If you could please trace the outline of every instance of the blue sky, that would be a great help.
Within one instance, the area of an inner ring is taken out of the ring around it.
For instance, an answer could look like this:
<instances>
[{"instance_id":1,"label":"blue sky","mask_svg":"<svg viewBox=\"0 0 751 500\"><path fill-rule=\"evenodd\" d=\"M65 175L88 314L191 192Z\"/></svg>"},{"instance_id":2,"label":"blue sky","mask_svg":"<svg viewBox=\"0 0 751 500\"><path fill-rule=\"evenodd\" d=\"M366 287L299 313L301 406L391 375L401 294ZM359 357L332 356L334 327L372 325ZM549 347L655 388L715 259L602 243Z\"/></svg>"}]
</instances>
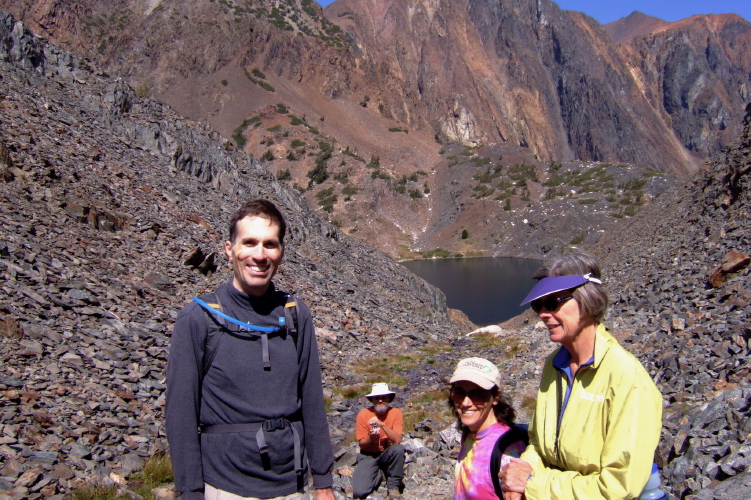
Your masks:
<instances>
[{"instance_id":1,"label":"blue sky","mask_svg":"<svg viewBox=\"0 0 751 500\"><path fill-rule=\"evenodd\" d=\"M714 14L735 13L751 21L751 0L600 0L562 0L555 2L563 9L584 12L602 24L606 24L627 16L634 11L640 11L648 15L672 22L698 14ZM321 5L325 6L333 2L331 0L317 0Z\"/></svg>"}]
</instances>

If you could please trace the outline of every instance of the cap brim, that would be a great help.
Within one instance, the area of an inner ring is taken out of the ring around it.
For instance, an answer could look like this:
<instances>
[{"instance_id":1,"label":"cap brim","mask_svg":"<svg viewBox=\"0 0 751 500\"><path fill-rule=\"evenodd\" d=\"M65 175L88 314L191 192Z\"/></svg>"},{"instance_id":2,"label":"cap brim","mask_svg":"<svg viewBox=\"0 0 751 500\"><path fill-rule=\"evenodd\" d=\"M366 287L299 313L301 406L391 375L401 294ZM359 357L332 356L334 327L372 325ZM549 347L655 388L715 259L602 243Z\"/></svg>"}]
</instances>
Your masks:
<instances>
[{"instance_id":1,"label":"cap brim","mask_svg":"<svg viewBox=\"0 0 751 500\"><path fill-rule=\"evenodd\" d=\"M582 275L572 275L570 276L556 276L546 277L539 280L520 305L525 305L537 299L550 294L580 286L588 282Z\"/></svg>"},{"instance_id":2,"label":"cap brim","mask_svg":"<svg viewBox=\"0 0 751 500\"><path fill-rule=\"evenodd\" d=\"M454 383L460 381L466 381L471 382L486 390L490 390L497 385L494 382L487 379L476 374L469 374L464 373L452 376L449 383Z\"/></svg>"}]
</instances>

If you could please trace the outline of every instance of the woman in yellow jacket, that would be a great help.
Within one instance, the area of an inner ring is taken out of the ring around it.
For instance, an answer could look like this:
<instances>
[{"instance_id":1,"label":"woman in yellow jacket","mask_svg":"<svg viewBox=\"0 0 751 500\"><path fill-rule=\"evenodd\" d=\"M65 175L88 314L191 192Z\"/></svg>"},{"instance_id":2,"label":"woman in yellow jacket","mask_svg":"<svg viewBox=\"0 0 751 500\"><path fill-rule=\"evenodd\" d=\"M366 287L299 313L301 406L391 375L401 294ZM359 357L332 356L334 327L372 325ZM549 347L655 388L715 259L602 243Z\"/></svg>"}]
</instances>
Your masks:
<instances>
[{"instance_id":1,"label":"woman in yellow jacket","mask_svg":"<svg viewBox=\"0 0 751 500\"><path fill-rule=\"evenodd\" d=\"M588 255L572 254L560 258L541 268L533 277L539 280L522 304L529 303L549 331L550 339L562 345L545 360L535 411L530 426L530 444L520 459L513 459L500 473L505 500L515 500L524 497L528 500L580 499L637 499L649 478L661 430L662 397L650 376L635 357L620 346L601 324L609 300L602 285L599 265Z\"/></svg>"}]
</instances>

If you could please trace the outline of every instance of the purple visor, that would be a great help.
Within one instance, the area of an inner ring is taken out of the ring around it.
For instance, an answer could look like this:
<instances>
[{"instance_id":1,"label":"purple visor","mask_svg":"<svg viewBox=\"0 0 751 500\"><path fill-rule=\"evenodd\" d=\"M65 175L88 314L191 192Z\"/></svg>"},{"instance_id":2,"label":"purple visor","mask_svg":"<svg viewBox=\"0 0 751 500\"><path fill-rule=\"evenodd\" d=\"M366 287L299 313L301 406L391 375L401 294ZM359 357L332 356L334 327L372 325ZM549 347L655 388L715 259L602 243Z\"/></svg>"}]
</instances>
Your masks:
<instances>
[{"instance_id":1,"label":"purple visor","mask_svg":"<svg viewBox=\"0 0 751 500\"><path fill-rule=\"evenodd\" d=\"M564 290L575 288L583 285L588 282L602 284L601 280L590 276L590 274L584 275L552 276L543 278L538 281L520 305L524 305L544 296Z\"/></svg>"}]
</instances>

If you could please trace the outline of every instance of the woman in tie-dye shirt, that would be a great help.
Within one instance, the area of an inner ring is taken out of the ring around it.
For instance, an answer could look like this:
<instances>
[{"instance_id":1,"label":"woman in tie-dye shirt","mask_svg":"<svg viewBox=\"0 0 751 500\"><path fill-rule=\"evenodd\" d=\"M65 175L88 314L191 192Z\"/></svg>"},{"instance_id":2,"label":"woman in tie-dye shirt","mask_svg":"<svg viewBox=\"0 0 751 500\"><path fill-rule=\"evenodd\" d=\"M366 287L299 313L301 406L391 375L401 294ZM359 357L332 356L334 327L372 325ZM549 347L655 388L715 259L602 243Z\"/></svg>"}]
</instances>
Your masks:
<instances>
[{"instance_id":1,"label":"woman in tie-dye shirt","mask_svg":"<svg viewBox=\"0 0 751 500\"><path fill-rule=\"evenodd\" d=\"M451 388L449 403L458 420L458 426L462 433L462 445L455 471L454 496L455 500L485 500L497 498L489 469L492 451L496 442L513 424L515 413L513 409L504 399L500 391L500 376L497 368L494 364L483 358L468 358L460 361L450 380ZM508 462L510 456L518 457L525 448L524 442L519 441L508 446L501 458L501 467Z\"/></svg>"}]
</instances>

